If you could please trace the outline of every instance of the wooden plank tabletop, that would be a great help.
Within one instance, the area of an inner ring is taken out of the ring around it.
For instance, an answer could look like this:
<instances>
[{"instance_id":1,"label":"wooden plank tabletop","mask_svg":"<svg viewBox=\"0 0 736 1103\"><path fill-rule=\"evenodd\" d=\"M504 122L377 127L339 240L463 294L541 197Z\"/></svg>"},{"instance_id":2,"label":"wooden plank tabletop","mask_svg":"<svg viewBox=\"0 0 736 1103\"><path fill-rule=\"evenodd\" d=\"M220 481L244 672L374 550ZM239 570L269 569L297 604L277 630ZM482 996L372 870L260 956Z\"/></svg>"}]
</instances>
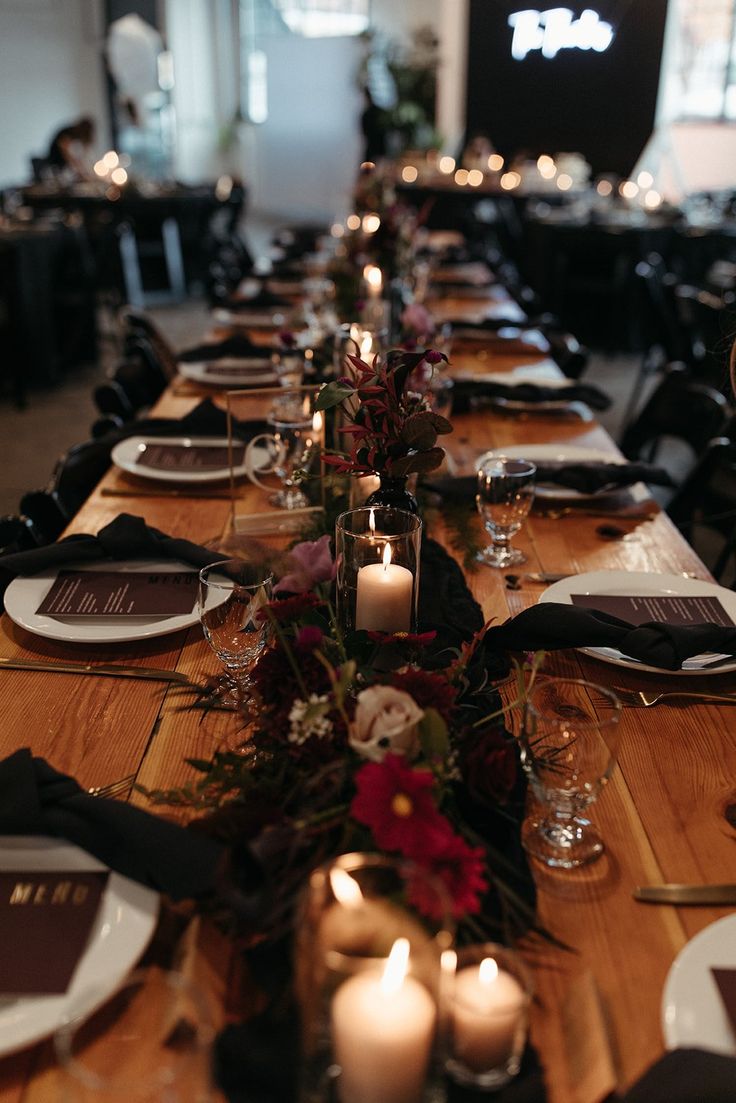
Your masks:
<instances>
[{"instance_id":1,"label":"wooden plank tabletop","mask_svg":"<svg viewBox=\"0 0 736 1103\"><path fill-rule=\"evenodd\" d=\"M663 983L673 959L686 940L729 909L645 906L632 900L634 885L660 881L736 881L736 837L731 823L736 795L736 712L727 705L702 703L624 710L619 765L592 814L608 847L603 858L582 871L553 874L537 870L540 921L571 949L529 948L537 990L532 1033L546 1070L550 1103L595 1103L592 1094L579 1093L570 1081L563 1018L572 981L592 973L606 1008L621 1088L631 1083L663 1052L660 1004ZM233 734L233 718L181 710L180 692L162 685L89 676L4 671L0 757L26 745L85 786L100 785L133 772L145 786L173 786L189 777L185 757L207 755ZM612 519L624 532L617 540L604 539L597 531L602 519L577 512L554 517L533 513L514 542L528 553L527 570L580 572L605 569L709 575L668 519L653 506L650 519ZM68 532L95 532L120 512L133 512L166 532L229 550L238 544L228 533L230 502L218 496L193 499L149 496L158 484L136 480L112 468L74 520ZM28 634L3 616L0 622L0 655L146 664L180 670L200 679L219 668L198 628L143 642L92 647L57 643ZM458 472L471 473L478 454L495 447L553 442L616 451L603 428L592 422L536 416L510 417L484 410L453 418L456 432L444 440ZM57 1089L38 1047L0 1062L0 1103L50 1103ZM601 684L633 688L682 686L676 676L634 672L568 651L551 657L547 668L554 674L578 674ZM537 601L543 587L525 582L517 592L506 589L502 573L481 566L467 578L487 617L502 620ZM176 381L155 412L178 417L194 405L204 392ZM735 691L735 676L688 677L687 688ZM483 370L509 370L521 362L518 357L483 358ZM252 510L264 509L262 492L251 486L242 491ZM448 540L440 515L430 520L433 535ZM146 495L117 497L111 492L138 488Z\"/></svg>"}]
</instances>

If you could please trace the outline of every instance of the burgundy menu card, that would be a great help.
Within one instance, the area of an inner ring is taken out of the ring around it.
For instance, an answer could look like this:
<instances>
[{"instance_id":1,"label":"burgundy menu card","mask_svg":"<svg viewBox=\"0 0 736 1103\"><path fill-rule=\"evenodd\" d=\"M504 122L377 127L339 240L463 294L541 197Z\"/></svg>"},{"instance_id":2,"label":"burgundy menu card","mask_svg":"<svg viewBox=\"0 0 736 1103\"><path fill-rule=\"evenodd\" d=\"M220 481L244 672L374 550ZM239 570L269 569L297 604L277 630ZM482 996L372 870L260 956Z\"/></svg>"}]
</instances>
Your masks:
<instances>
[{"instance_id":1,"label":"burgundy menu card","mask_svg":"<svg viewBox=\"0 0 736 1103\"><path fill-rule=\"evenodd\" d=\"M136 463L146 467L168 471L194 471L221 470L229 466L229 450L227 446L159 444L152 443L146 445L145 450L141 451L136 458Z\"/></svg>"},{"instance_id":2,"label":"burgundy menu card","mask_svg":"<svg viewBox=\"0 0 736 1103\"><path fill-rule=\"evenodd\" d=\"M718 968L712 967L711 972L715 980L732 1029L736 1038L736 969Z\"/></svg>"},{"instance_id":3,"label":"burgundy menu card","mask_svg":"<svg viewBox=\"0 0 736 1103\"><path fill-rule=\"evenodd\" d=\"M571 594L571 600L573 604L590 608L618 617L636 626L649 622L657 622L675 625L690 625L708 623L730 627L735 624L717 597L701 595L638 595L634 596L590 594L581 595Z\"/></svg>"},{"instance_id":4,"label":"burgundy menu card","mask_svg":"<svg viewBox=\"0 0 736 1103\"><path fill-rule=\"evenodd\" d=\"M193 611L197 598L198 575L196 571L156 572L133 572L61 570L35 613L52 616L163 616L186 615Z\"/></svg>"},{"instance_id":5,"label":"burgundy menu card","mask_svg":"<svg viewBox=\"0 0 736 1103\"><path fill-rule=\"evenodd\" d=\"M0 872L0 997L62 994L66 992L77 964L86 946L109 876L108 872Z\"/></svg>"}]
</instances>

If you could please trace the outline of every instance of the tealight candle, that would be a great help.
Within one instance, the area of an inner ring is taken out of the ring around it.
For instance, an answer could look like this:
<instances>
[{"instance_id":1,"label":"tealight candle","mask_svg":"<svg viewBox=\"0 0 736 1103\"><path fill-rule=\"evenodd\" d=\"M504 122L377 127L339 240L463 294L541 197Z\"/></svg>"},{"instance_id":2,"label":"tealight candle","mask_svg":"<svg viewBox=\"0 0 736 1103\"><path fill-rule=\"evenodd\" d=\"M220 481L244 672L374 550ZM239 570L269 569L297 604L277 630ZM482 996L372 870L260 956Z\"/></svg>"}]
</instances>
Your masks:
<instances>
[{"instance_id":1,"label":"tealight candle","mask_svg":"<svg viewBox=\"0 0 736 1103\"><path fill-rule=\"evenodd\" d=\"M487 956L479 965L468 966L457 973L454 986L453 1015L454 1055L470 1070L481 1072L503 1066L514 1052L518 1031L526 1004L526 995L519 981L507 971L499 969L495 960Z\"/></svg>"},{"instance_id":2,"label":"tealight candle","mask_svg":"<svg viewBox=\"0 0 736 1103\"><path fill-rule=\"evenodd\" d=\"M355 628L390 633L411 631L413 580L412 572L401 565L391 563L391 546L386 542L381 563L369 564L358 569Z\"/></svg>"},{"instance_id":3,"label":"tealight candle","mask_svg":"<svg viewBox=\"0 0 736 1103\"><path fill-rule=\"evenodd\" d=\"M353 975L340 986L332 1001L331 1016L334 1057L341 1070L336 1089L341 1103L420 1103L428 1068L436 1018L435 1003L426 988L407 974L409 943L404 937L395 941L382 974L373 969Z\"/></svg>"}]
</instances>

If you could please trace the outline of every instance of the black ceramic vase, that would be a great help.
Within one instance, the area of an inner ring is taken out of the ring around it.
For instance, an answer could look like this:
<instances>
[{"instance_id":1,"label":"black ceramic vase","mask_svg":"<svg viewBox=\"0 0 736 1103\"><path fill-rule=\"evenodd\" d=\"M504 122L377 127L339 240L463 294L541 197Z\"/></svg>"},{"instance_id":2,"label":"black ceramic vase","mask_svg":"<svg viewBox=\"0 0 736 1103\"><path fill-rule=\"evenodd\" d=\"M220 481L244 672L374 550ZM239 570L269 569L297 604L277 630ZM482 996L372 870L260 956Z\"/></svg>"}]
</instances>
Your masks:
<instances>
[{"instance_id":1,"label":"black ceramic vase","mask_svg":"<svg viewBox=\"0 0 736 1103\"><path fill-rule=\"evenodd\" d=\"M412 514L419 515L419 509L416 497L407 488L408 477L392 477L379 473L380 487L365 500L365 505L399 509Z\"/></svg>"}]
</instances>

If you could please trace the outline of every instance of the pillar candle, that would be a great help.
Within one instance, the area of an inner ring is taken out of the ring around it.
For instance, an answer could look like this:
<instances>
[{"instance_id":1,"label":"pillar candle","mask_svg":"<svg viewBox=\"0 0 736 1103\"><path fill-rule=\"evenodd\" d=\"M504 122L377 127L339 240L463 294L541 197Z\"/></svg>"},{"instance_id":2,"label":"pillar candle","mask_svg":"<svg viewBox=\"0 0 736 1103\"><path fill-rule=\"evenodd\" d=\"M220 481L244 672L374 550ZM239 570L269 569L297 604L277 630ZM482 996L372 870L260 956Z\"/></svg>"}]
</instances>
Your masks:
<instances>
[{"instance_id":1,"label":"pillar candle","mask_svg":"<svg viewBox=\"0 0 736 1103\"><path fill-rule=\"evenodd\" d=\"M435 1025L436 1012L434 1001L425 987L412 977L402 976L397 983L386 985L386 979L391 962L400 943L404 943L408 954L408 940L397 939L383 975L376 970L361 972L347 979L336 992L332 1005L332 1034L335 1060L342 1070L336 1085L341 1103L420 1103L428 1068Z\"/></svg>"},{"instance_id":2,"label":"pillar candle","mask_svg":"<svg viewBox=\"0 0 736 1103\"><path fill-rule=\"evenodd\" d=\"M499 970L492 958L487 958L478 966L467 967L459 971L455 980L453 1007L454 1052L457 1059L474 1072L481 1072L502 1066L511 1055L526 1003L524 989L511 974L504 970Z\"/></svg>"},{"instance_id":3,"label":"pillar candle","mask_svg":"<svg viewBox=\"0 0 736 1103\"><path fill-rule=\"evenodd\" d=\"M400 565L390 563L391 549L388 543L384 547L383 562L366 565L359 569L357 577L356 614L355 628L390 633L397 632L407 632L411 631L413 588L413 576L411 571Z\"/></svg>"}]
</instances>

